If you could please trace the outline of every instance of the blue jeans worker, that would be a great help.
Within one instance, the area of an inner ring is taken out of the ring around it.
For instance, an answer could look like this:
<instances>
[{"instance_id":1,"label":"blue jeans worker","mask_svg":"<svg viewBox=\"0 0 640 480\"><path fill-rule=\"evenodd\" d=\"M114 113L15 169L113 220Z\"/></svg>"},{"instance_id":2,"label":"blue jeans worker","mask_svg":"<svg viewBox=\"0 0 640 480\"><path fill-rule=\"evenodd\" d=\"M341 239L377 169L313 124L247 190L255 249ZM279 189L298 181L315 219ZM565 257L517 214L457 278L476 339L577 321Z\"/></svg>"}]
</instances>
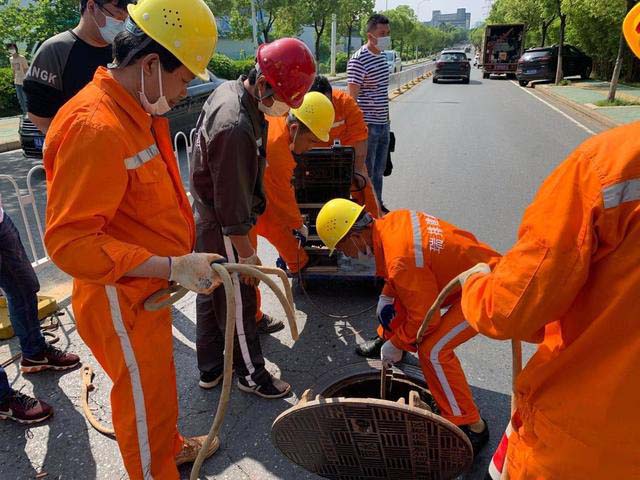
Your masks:
<instances>
[{"instance_id":1,"label":"blue jeans worker","mask_svg":"<svg viewBox=\"0 0 640 480\"><path fill-rule=\"evenodd\" d=\"M7 300L10 321L19 340L22 353L21 368L22 373L34 373L46 370L66 370L76 367L79 363L79 356L61 351L46 342L40 328L37 293L40 287L38 280L21 242L19 232L8 215L3 210L0 201L0 286ZM46 419L52 415L54 409L46 403L14 390L10 387L5 370L0 366L0 419L4 420L9 419L25 424L37 423Z\"/></svg>"},{"instance_id":2,"label":"blue jeans worker","mask_svg":"<svg viewBox=\"0 0 640 480\"><path fill-rule=\"evenodd\" d=\"M390 139L390 126L388 122L385 124L368 124L369 135L368 140L368 148L366 162L367 167L376 195L382 204L382 199L383 177L387 162Z\"/></svg>"}]
</instances>

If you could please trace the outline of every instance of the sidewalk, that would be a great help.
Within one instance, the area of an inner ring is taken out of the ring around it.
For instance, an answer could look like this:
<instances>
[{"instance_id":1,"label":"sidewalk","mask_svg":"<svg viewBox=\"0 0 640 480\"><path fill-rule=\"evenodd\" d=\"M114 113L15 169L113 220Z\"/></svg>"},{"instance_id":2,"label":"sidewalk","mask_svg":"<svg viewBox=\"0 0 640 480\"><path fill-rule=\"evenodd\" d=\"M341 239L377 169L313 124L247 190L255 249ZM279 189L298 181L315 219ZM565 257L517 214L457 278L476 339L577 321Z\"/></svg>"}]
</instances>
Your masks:
<instances>
[{"instance_id":1,"label":"sidewalk","mask_svg":"<svg viewBox=\"0 0 640 480\"><path fill-rule=\"evenodd\" d=\"M19 115L14 117L10 117L0 118L0 152L4 152L20 148L20 140L18 131L19 127Z\"/></svg>"},{"instance_id":2,"label":"sidewalk","mask_svg":"<svg viewBox=\"0 0 640 480\"><path fill-rule=\"evenodd\" d=\"M579 81L567 86L544 85L536 84L536 89L553 98L610 127L614 127L640 120L640 88L636 88L621 84L618 88L616 99L637 103L639 105L627 106L598 107L595 103L607 99L609 91L609 82L597 81Z\"/></svg>"}]
</instances>

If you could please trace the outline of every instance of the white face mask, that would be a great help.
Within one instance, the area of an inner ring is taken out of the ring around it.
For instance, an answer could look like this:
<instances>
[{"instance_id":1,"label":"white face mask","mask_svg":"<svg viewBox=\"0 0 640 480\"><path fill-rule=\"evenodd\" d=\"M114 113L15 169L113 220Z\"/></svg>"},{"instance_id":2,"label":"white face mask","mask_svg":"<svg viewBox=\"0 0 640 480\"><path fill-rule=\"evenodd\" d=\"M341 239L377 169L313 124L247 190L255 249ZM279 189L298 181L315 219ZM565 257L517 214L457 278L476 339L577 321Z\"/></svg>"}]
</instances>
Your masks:
<instances>
[{"instance_id":1,"label":"white face mask","mask_svg":"<svg viewBox=\"0 0 640 480\"><path fill-rule=\"evenodd\" d=\"M376 40L376 46L378 50L383 51L390 50L392 46L391 38L390 36L387 36L383 37L377 37Z\"/></svg>"},{"instance_id":2,"label":"white face mask","mask_svg":"<svg viewBox=\"0 0 640 480\"><path fill-rule=\"evenodd\" d=\"M12 55L13 55L17 53L17 51L15 49L11 48L7 51Z\"/></svg>"},{"instance_id":3,"label":"white face mask","mask_svg":"<svg viewBox=\"0 0 640 480\"><path fill-rule=\"evenodd\" d=\"M356 248L358 252L358 261L361 262L369 262L374 258L374 254L372 250L369 246L370 245L365 244L365 250L363 253L360 248L352 238L351 241Z\"/></svg>"},{"instance_id":4,"label":"white face mask","mask_svg":"<svg viewBox=\"0 0 640 480\"><path fill-rule=\"evenodd\" d=\"M153 116L161 116L170 111L171 109L163 93L161 66L158 69L159 86L160 90L160 96L155 103L151 103L146 96L144 87L145 81L143 68L141 70L141 86L142 90L139 94L142 106L147 113Z\"/></svg>"},{"instance_id":5,"label":"white face mask","mask_svg":"<svg viewBox=\"0 0 640 480\"><path fill-rule=\"evenodd\" d=\"M95 15L93 18L96 25L99 30L100 34L105 42L112 44L117 34L124 30L124 21L119 20L109 16L103 13L106 22L104 27L100 27L95 19Z\"/></svg>"},{"instance_id":6,"label":"white face mask","mask_svg":"<svg viewBox=\"0 0 640 480\"><path fill-rule=\"evenodd\" d=\"M261 101L259 102L258 107L260 111L267 115L274 117L281 117L289 113L290 107L286 103L273 99L273 106L268 107Z\"/></svg>"}]
</instances>

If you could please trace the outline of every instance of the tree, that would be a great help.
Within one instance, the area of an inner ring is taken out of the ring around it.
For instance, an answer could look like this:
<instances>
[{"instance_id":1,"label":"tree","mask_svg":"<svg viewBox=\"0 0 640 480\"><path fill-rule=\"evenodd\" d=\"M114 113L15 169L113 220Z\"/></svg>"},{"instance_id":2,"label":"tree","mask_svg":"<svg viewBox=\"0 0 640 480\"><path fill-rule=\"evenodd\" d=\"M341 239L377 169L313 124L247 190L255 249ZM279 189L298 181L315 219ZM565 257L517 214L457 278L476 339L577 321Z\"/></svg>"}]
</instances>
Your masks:
<instances>
[{"instance_id":1,"label":"tree","mask_svg":"<svg viewBox=\"0 0 640 480\"><path fill-rule=\"evenodd\" d=\"M338 0L338 8L339 14L338 23L342 33L347 39L347 55L350 56L352 47L352 36L363 19L368 18L373 12L375 3L374 0Z\"/></svg>"},{"instance_id":2,"label":"tree","mask_svg":"<svg viewBox=\"0 0 640 480\"><path fill-rule=\"evenodd\" d=\"M391 30L392 41L394 49L398 51L401 57L403 56L404 47L406 43L410 41L410 38L418 23L419 23L416 15L412 8L406 5L401 5L394 9L383 12L383 14L389 18Z\"/></svg>"},{"instance_id":3,"label":"tree","mask_svg":"<svg viewBox=\"0 0 640 480\"><path fill-rule=\"evenodd\" d=\"M339 2L320 0L298 0L293 3L292 7L300 14L295 16L302 20L301 24L305 24L313 26L315 33L315 56L317 61L320 62L321 40L327 26L330 22L330 15L333 13L338 13Z\"/></svg>"},{"instance_id":4,"label":"tree","mask_svg":"<svg viewBox=\"0 0 640 480\"><path fill-rule=\"evenodd\" d=\"M624 35L621 30L619 42L618 53L616 58L616 62L612 78L610 84L610 88L608 97L608 101L612 103L615 101L619 80L620 75L622 68L624 52L626 47ZM636 0L626 0L626 7L627 13L634 7L637 2Z\"/></svg>"}]
</instances>

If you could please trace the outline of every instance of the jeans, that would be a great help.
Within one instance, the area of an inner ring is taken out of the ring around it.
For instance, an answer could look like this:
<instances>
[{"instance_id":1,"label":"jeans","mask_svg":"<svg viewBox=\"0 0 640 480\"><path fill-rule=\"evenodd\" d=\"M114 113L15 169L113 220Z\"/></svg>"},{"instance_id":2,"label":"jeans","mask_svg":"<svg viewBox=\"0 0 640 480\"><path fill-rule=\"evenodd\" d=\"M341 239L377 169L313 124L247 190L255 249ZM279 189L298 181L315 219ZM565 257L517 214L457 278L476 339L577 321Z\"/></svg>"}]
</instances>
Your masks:
<instances>
[{"instance_id":1,"label":"jeans","mask_svg":"<svg viewBox=\"0 0 640 480\"><path fill-rule=\"evenodd\" d=\"M23 87L24 86L15 84L16 94L23 114L27 114L27 109L26 96L23 89Z\"/></svg>"},{"instance_id":2,"label":"jeans","mask_svg":"<svg viewBox=\"0 0 640 480\"><path fill-rule=\"evenodd\" d=\"M388 154L390 135L390 126L388 123L383 125L373 124L368 124L368 148L366 162L369 175L372 181L375 192L381 204L382 202L383 175L385 170Z\"/></svg>"},{"instance_id":3,"label":"jeans","mask_svg":"<svg viewBox=\"0 0 640 480\"><path fill-rule=\"evenodd\" d=\"M47 345L40 329L40 322L38 316L38 304L37 293L40 287L38 280L25 251L20 239L19 233L5 210L3 220L0 224L0 286L7 300L10 320L16 335L19 339L23 356L30 358L38 356ZM11 391L4 369L0 368L0 403Z\"/></svg>"}]
</instances>

